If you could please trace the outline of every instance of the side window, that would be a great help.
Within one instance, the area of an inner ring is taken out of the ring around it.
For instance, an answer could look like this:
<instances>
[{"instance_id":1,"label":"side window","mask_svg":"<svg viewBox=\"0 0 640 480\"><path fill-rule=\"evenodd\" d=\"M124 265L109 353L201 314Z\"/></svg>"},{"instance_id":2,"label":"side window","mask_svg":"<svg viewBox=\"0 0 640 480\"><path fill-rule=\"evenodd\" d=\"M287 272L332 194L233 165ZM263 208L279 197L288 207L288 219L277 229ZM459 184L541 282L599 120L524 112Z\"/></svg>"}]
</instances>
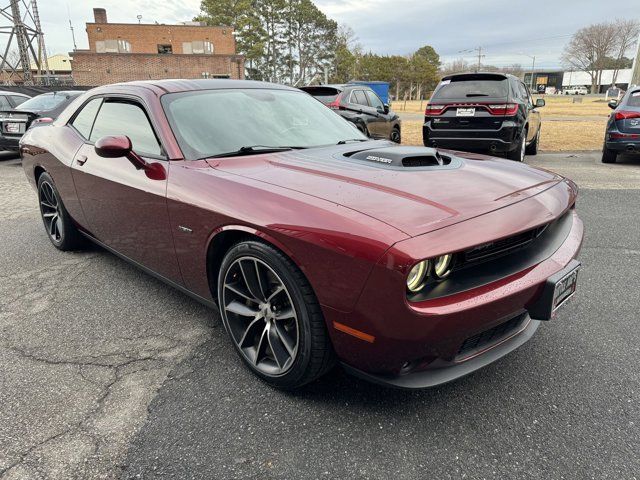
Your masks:
<instances>
[{"instance_id":1,"label":"side window","mask_svg":"<svg viewBox=\"0 0 640 480\"><path fill-rule=\"evenodd\" d=\"M528 89L524 84L520 83L519 85L522 92L523 98L531 105L533 105L533 102L530 94Z\"/></svg>"},{"instance_id":2,"label":"side window","mask_svg":"<svg viewBox=\"0 0 640 480\"><path fill-rule=\"evenodd\" d=\"M15 95L11 95L10 97L13 102L15 106L17 106L23 103L30 98L22 96Z\"/></svg>"},{"instance_id":3,"label":"side window","mask_svg":"<svg viewBox=\"0 0 640 480\"><path fill-rule=\"evenodd\" d=\"M352 93L351 103L354 103L365 106L369 106L368 105L364 91L360 90L357 90Z\"/></svg>"},{"instance_id":4,"label":"side window","mask_svg":"<svg viewBox=\"0 0 640 480\"><path fill-rule=\"evenodd\" d=\"M161 148L145 112L138 104L126 100L108 99L104 102L98 114L89 140L93 142L104 136L111 135L127 135L131 140L134 150L141 154L161 155Z\"/></svg>"},{"instance_id":5,"label":"side window","mask_svg":"<svg viewBox=\"0 0 640 480\"><path fill-rule=\"evenodd\" d=\"M377 109L381 109L385 108L383 103L380 99L373 91L368 91L367 89L366 93L369 103L373 108Z\"/></svg>"},{"instance_id":6,"label":"side window","mask_svg":"<svg viewBox=\"0 0 640 480\"><path fill-rule=\"evenodd\" d=\"M86 104L75 117L71 124L80 134L84 138L88 140L90 137L91 132L96 115L102 102L102 98L96 98Z\"/></svg>"},{"instance_id":7,"label":"side window","mask_svg":"<svg viewBox=\"0 0 640 480\"><path fill-rule=\"evenodd\" d=\"M12 110L13 107L11 105L8 100L4 95L0 95L0 110Z\"/></svg>"}]
</instances>

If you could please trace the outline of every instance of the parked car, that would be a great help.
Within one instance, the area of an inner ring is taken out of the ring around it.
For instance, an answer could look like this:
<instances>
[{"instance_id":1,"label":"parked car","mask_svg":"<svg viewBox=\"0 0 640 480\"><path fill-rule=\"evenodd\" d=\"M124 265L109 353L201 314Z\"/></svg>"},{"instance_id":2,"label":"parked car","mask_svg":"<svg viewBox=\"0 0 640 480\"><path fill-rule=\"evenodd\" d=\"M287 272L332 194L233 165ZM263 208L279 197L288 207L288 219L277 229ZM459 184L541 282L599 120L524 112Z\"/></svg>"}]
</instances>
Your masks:
<instances>
[{"instance_id":1,"label":"parked car","mask_svg":"<svg viewBox=\"0 0 640 480\"><path fill-rule=\"evenodd\" d=\"M19 141L23 134L33 125L50 122L56 119L61 112L76 98L84 92L82 91L61 91L57 92L46 93L27 99L13 108L0 110L0 150L18 150Z\"/></svg>"},{"instance_id":2,"label":"parked car","mask_svg":"<svg viewBox=\"0 0 640 480\"><path fill-rule=\"evenodd\" d=\"M584 86L569 86L563 88L563 93L566 95L584 95L588 94L588 89Z\"/></svg>"},{"instance_id":3,"label":"parked car","mask_svg":"<svg viewBox=\"0 0 640 480\"><path fill-rule=\"evenodd\" d=\"M509 159L522 162L526 154L534 155L538 152L541 124L540 114L536 109L545 106L544 99L533 100L527 86L515 76L501 73L464 73L445 76L436 88L425 110L425 121L423 127L423 144L427 146L505 155Z\"/></svg>"},{"instance_id":4,"label":"parked car","mask_svg":"<svg viewBox=\"0 0 640 480\"><path fill-rule=\"evenodd\" d=\"M15 92L7 91L0 91L0 111L13 109L27 100L29 100L31 97L27 95Z\"/></svg>"},{"instance_id":5,"label":"parked car","mask_svg":"<svg viewBox=\"0 0 640 480\"><path fill-rule=\"evenodd\" d=\"M607 123L603 148L602 163L615 163L619 153L627 153L640 154L640 88L635 88L628 91L619 103L615 100L610 101L607 105L614 110L611 114Z\"/></svg>"},{"instance_id":6,"label":"parked car","mask_svg":"<svg viewBox=\"0 0 640 480\"><path fill-rule=\"evenodd\" d=\"M349 121L355 124L358 129L370 138L379 139L389 139L396 143L401 143L401 121L398 115L390 110L389 105L384 103L372 89L364 85L352 84L332 85L310 86L301 87L301 90L305 91Z\"/></svg>"},{"instance_id":7,"label":"parked car","mask_svg":"<svg viewBox=\"0 0 640 480\"><path fill-rule=\"evenodd\" d=\"M91 240L213 308L219 304L222 322L240 358L257 376L277 387L294 388L316 379L339 361L347 370L375 382L407 388L429 387L458 378L491 363L526 342L575 291L583 229L575 208L577 186L555 173L497 159L371 140L308 95L283 85L231 80L159 80L100 87L89 91L47 128L30 128L21 140L22 164L27 177L38 193L42 222L53 246L63 251L81 248L83 239Z\"/></svg>"}]
</instances>

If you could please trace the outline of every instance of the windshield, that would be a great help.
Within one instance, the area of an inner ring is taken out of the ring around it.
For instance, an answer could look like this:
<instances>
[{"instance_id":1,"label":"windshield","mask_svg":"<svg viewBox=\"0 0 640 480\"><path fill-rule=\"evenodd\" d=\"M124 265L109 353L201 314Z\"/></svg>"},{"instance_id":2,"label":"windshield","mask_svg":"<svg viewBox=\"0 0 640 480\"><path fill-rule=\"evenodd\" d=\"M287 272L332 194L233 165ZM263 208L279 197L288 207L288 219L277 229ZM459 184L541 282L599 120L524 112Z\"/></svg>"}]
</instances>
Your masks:
<instances>
[{"instance_id":1,"label":"windshield","mask_svg":"<svg viewBox=\"0 0 640 480\"><path fill-rule=\"evenodd\" d=\"M497 80L480 79L466 80L457 80L446 80L442 82L433 95L433 99L461 99L473 97L483 97L502 98L507 97L508 88L507 85L507 79Z\"/></svg>"},{"instance_id":2,"label":"windshield","mask_svg":"<svg viewBox=\"0 0 640 480\"><path fill-rule=\"evenodd\" d=\"M220 90L191 91L164 95L162 101L167 116L185 157L193 159L213 156L237 151L243 147L258 145L262 146L307 148L316 146L331 145L354 139L363 140L367 139L353 125L305 93L297 91L257 89L226 89Z\"/></svg>"},{"instance_id":3,"label":"windshield","mask_svg":"<svg viewBox=\"0 0 640 480\"><path fill-rule=\"evenodd\" d=\"M36 111L47 111L55 108L69 97L65 94L47 93L32 98L19 105L15 110Z\"/></svg>"}]
</instances>

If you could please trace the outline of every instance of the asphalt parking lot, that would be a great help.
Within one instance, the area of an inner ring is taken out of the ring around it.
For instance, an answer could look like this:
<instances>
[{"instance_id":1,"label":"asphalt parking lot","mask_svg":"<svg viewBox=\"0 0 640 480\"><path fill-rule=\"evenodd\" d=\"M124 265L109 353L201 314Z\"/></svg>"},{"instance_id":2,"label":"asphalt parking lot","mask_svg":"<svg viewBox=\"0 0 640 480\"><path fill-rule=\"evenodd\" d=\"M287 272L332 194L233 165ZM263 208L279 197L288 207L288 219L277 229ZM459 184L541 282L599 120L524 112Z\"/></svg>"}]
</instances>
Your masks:
<instances>
[{"instance_id":1,"label":"asphalt parking lot","mask_svg":"<svg viewBox=\"0 0 640 480\"><path fill-rule=\"evenodd\" d=\"M242 367L224 333L217 314L98 248L72 254L55 251L43 233L35 198L17 161L0 159L0 477L4 479L184 478L329 479L365 478L381 479L452 478L489 479L633 479L640 478L640 299L640 159L624 159L616 165L601 165L598 152L569 154L541 154L526 161L568 175L581 186L578 208L587 228L578 293L555 320L543 325L531 341L499 362L456 382L432 390L408 392L386 389L357 380L337 370L296 393L281 393L261 383Z\"/></svg>"}]
</instances>

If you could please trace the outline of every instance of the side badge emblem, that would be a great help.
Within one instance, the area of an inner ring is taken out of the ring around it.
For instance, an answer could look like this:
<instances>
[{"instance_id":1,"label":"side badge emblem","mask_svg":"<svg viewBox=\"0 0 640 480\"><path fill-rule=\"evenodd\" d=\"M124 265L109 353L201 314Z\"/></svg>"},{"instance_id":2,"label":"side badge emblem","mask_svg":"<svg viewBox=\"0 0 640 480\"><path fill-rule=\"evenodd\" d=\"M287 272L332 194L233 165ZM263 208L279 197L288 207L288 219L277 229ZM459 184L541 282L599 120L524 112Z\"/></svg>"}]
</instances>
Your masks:
<instances>
[{"instance_id":1,"label":"side badge emblem","mask_svg":"<svg viewBox=\"0 0 640 480\"><path fill-rule=\"evenodd\" d=\"M178 228L181 231L187 233L192 233L193 231L192 229L181 225L179 225Z\"/></svg>"}]
</instances>

